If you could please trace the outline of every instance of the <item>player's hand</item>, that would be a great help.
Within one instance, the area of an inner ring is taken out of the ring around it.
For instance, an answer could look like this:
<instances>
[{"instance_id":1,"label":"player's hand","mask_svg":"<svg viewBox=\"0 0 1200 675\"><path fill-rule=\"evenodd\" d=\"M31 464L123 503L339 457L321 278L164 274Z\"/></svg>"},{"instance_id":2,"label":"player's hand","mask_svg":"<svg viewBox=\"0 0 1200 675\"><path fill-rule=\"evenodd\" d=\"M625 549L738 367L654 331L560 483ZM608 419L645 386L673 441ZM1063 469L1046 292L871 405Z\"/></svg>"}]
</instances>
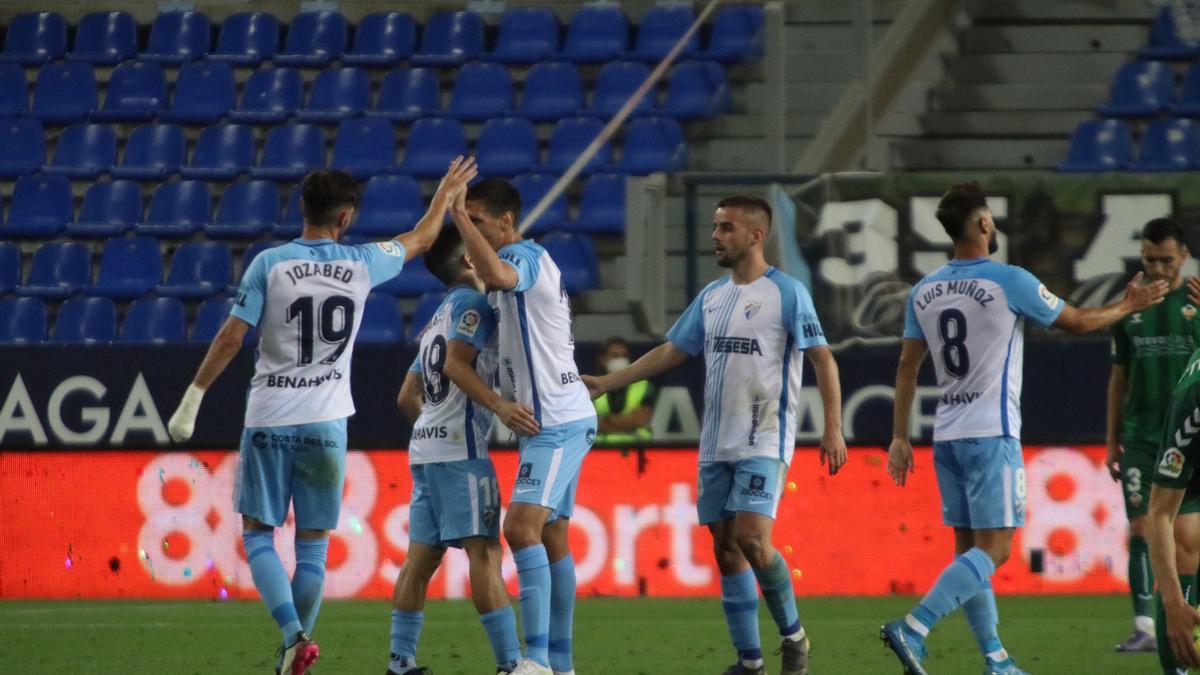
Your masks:
<instances>
[{"instance_id":1,"label":"player's hand","mask_svg":"<svg viewBox=\"0 0 1200 675\"><path fill-rule=\"evenodd\" d=\"M1190 668L1200 667L1200 657L1195 644L1195 628L1200 625L1200 612L1185 602L1166 604L1165 609L1167 625L1167 635L1172 649L1179 663Z\"/></svg>"},{"instance_id":2,"label":"player's hand","mask_svg":"<svg viewBox=\"0 0 1200 675\"><path fill-rule=\"evenodd\" d=\"M534 436L540 431L540 426L531 410L523 405L510 401L505 400L500 404L496 414L505 426L520 436Z\"/></svg>"},{"instance_id":3,"label":"player's hand","mask_svg":"<svg viewBox=\"0 0 1200 675\"><path fill-rule=\"evenodd\" d=\"M187 441L192 436L198 411L205 391L192 383L186 391L178 407L168 422L168 432L173 441L180 443Z\"/></svg>"},{"instance_id":4,"label":"player's hand","mask_svg":"<svg viewBox=\"0 0 1200 675\"><path fill-rule=\"evenodd\" d=\"M1124 298L1131 312L1137 312L1153 305L1161 303L1164 297L1169 290L1169 286L1166 281L1158 280L1142 285L1144 274L1139 271L1126 287Z\"/></svg>"},{"instance_id":5,"label":"player's hand","mask_svg":"<svg viewBox=\"0 0 1200 675\"><path fill-rule=\"evenodd\" d=\"M901 487L905 485L909 473L914 472L913 455L913 450L910 442L906 439L897 438L892 441L888 451L888 471L894 482Z\"/></svg>"},{"instance_id":6,"label":"player's hand","mask_svg":"<svg viewBox=\"0 0 1200 675\"><path fill-rule=\"evenodd\" d=\"M594 400L605 394L607 390L603 383L603 378L598 376L586 375L580 375L581 379L586 386L588 390L590 398Z\"/></svg>"},{"instance_id":7,"label":"player's hand","mask_svg":"<svg viewBox=\"0 0 1200 675\"><path fill-rule=\"evenodd\" d=\"M1187 279L1188 298L1191 303L1200 307L1200 277L1194 276Z\"/></svg>"},{"instance_id":8,"label":"player's hand","mask_svg":"<svg viewBox=\"0 0 1200 675\"><path fill-rule=\"evenodd\" d=\"M1105 463L1111 477L1115 481L1120 481L1121 475L1119 464L1123 453L1123 447L1118 443L1112 443L1108 445Z\"/></svg>"},{"instance_id":9,"label":"player's hand","mask_svg":"<svg viewBox=\"0 0 1200 675\"><path fill-rule=\"evenodd\" d=\"M820 447L820 462L824 466L828 457L829 472L831 476L836 474L845 463L847 459L847 447L843 436L839 430L827 430L824 435Z\"/></svg>"},{"instance_id":10,"label":"player's hand","mask_svg":"<svg viewBox=\"0 0 1200 675\"><path fill-rule=\"evenodd\" d=\"M461 192L465 193L468 183L478 175L478 168L473 157L467 157L457 156L451 163L446 173L441 180L437 189L437 194L444 196L453 203Z\"/></svg>"}]
</instances>

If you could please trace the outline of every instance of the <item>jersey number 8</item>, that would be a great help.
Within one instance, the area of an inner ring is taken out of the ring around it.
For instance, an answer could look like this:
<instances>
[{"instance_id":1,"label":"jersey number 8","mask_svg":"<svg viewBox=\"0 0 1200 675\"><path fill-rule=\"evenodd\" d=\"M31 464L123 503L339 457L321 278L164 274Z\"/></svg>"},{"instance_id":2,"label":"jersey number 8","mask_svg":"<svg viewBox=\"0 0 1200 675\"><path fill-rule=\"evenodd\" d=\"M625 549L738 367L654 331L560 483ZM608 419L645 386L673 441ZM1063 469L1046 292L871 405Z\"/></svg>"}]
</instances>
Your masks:
<instances>
[{"instance_id":1,"label":"jersey number 8","mask_svg":"<svg viewBox=\"0 0 1200 675\"><path fill-rule=\"evenodd\" d=\"M961 379L966 376L970 368L970 360L965 341L967 337L967 324L965 315L959 309L947 309L940 313L938 320L938 331L942 344L941 353L946 372L956 379Z\"/></svg>"}]
</instances>

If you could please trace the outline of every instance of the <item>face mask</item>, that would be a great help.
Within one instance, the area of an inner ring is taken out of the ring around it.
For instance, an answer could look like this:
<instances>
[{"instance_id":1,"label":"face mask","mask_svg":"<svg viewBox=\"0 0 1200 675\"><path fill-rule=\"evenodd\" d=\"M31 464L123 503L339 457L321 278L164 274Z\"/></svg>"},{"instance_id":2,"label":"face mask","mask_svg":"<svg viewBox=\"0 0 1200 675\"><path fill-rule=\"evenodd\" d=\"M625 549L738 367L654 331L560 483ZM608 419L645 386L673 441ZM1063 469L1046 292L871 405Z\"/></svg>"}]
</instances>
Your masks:
<instances>
[{"instance_id":1,"label":"face mask","mask_svg":"<svg viewBox=\"0 0 1200 675\"><path fill-rule=\"evenodd\" d=\"M624 368L630 365L629 359L624 357L617 357L608 360L605 365L609 373L615 372Z\"/></svg>"}]
</instances>

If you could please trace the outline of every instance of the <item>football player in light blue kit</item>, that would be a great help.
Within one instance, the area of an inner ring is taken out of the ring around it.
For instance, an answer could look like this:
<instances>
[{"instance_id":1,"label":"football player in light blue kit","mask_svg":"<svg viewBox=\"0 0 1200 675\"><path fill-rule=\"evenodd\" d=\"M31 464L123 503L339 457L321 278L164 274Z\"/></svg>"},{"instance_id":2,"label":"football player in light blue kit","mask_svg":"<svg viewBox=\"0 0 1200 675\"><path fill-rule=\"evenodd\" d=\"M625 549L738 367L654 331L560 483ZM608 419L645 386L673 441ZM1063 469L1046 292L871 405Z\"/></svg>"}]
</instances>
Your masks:
<instances>
[{"instance_id":1,"label":"football player in light blue kit","mask_svg":"<svg viewBox=\"0 0 1200 675\"><path fill-rule=\"evenodd\" d=\"M771 226L770 204L758 197L733 196L721 200L715 212L712 238L718 264L731 270L731 275L711 283L698 295L669 332L666 341L624 369L597 378L585 377L593 397L652 376L703 353L706 364L704 419L700 443L698 504L699 522L709 528L721 577L722 603L737 659L724 675L760 675L765 673L758 623L758 592L760 588L781 636L782 675L806 675L810 642L799 619L789 567L772 544L772 531L786 475L794 453L797 403L801 389L802 353L813 366L824 409L824 431L819 454L832 475L846 462L846 447L841 432L841 397L837 364L827 345L808 290L797 280L766 264L763 247Z\"/></svg>"},{"instance_id":2,"label":"football player in light blue kit","mask_svg":"<svg viewBox=\"0 0 1200 675\"><path fill-rule=\"evenodd\" d=\"M931 351L940 392L934 431L934 465L942 499L943 521L954 529L956 557L940 576L931 590L909 614L882 627L880 636L910 674L924 675L925 640L934 624L961 605L983 655L985 675L1023 673L1003 647L997 632L998 616L990 577L1009 558L1014 530L1024 524L1025 478L1020 439L1024 321L1079 334L1107 327L1127 315L1161 301L1168 288L1162 280L1142 286L1140 273L1127 287L1123 299L1105 307L1081 309L1066 304L1023 268L992 262L988 257L996 248L996 228L983 191L977 183L956 184L941 198L936 215L955 245L951 262L920 281L910 293L896 384L893 437L889 451L888 471L901 487L913 469L909 424L918 371L927 353Z\"/></svg>"},{"instance_id":3,"label":"football player in light blue kit","mask_svg":"<svg viewBox=\"0 0 1200 675\"><path fill-rule=\"evenodd\" d=\"M501 573L502 554L499 539L500 500L499 487L487 443L493 413L515 432L528 436L537 430L532 411L495 393L491 386L498 360L496 321L455 227L444 228L425 258L428 269L450 289L420 337L418 354L405 378L397 404L414 426L408 453L413 484L409 516L409 548L394 589L389 675L427 675L433 671L416 665L416 648L422 625L426 591L448 545L467 551L472 598L492 646L499 674L514 671L521 656L514 615Z\"/></svg>"},{"instance_id":4,"label":"football player in light blue kit","mask_svg":"<svg viewBox=\"0 0 1200 675\"><path fill-rule=\"evenodd\" d=\"M491 177L469 187L465 203L452 212L477 273L490 292L489 301L498 319L500 382L503 396L532 410L536 433L521 438L518 475L503 527L518 570L522 620L527 656L513 675L572 674L572 625L576 584L574 563L568 544L568 527L581 467L596 433L596 415L574 360L573 318L559 269L540 245L522 238L515 227L521 210L520 196L511 182Z\"/></svg>"},{"instance_id":5,"label":"football player in light blue kit","mask_svg":"<svg viewBox=\"0 0 1200 675\"><path fill-rule=\"evenodd\" d=\"M260 334L255 372L250 385L234 492L234 509L243 515L243 541L256 588L281 630L283 643L276 673L303 674L319 656L318 646L310 638L318 613L324 581L329 531L337 527L344 480L347 418L355 412L350 391L350 362L365 300L371 288L399 274L406 260L427 250L439 233L449 205L476 172L473 160L457 158L443 179L428 211L412 230L389 241L345 247L337 242L353 222L362 190L347 174L337 171L310 172L301 185L302 237L260 253L244 273L232 313L219 331L167 428L177 443L190 439L204 393L239 351L248 330L257 325ZM274 528L284 525L290 504L295 508L297 569L291 583L274 546Z\"/></svg>"}]
</instances>

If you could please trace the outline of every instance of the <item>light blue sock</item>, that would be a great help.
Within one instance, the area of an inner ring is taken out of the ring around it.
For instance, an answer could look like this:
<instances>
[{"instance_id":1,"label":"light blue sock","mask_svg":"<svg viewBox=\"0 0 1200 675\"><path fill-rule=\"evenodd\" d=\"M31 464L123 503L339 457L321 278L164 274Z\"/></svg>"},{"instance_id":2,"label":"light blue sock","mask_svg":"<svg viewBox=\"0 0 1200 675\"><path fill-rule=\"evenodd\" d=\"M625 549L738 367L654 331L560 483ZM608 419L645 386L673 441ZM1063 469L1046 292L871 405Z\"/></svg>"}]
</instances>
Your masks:
<instances>
[{"instance_id":1,"label":"light blue sock","mask_svg":"<svg viewBox=\"0 0 1200 675\"><path fill-rule=\"evenodd\" d=\"M780 635L785 637L795 635L801 629L790 573L786 563L781 554L776 551L776 556L769 566L762 570L755 570L755 575L761 588L763 597L771 614L779 629Z\"/></svg>"},{"instance_id":2,"label":"light blue sock","mask_svg":"<svg viewBox=\"0 0 1200 675\"><path fill-rule=\"evenodd\" d=\"M492 648L497 665L501 669L512 671L517 666L521 656L520 646L516 626L515 614L511 606L507 605L500 608L484 614L480 618Z\"/></svg>"},{"instance_id":3,"label":"light blue sock","mask_svg":"<svg viewBox=\"0 0 1200 675\"><path fill-rule=\"evenodd\" d=\"M525 657L544 667L549 667L548 651L551 595L551 577L546 549L541 543L514 551L514 559L517 567L520 591L519 598L521 609L521 616L526 645Z\"/></svg>"},{"instance_id":4,"label":"light blue sock","mask_svg":"<svg viewBox=\"0 0 1200 675\"><path fill-rule=\"evenodd\" d=\"M390 648L391 654L389 668L395 672L402 673L416 666L416 647L423 625L423 612L393 609L391 616Z\"/></svg>"},{"instance_id":5,"label":"light blue sock","mask_svg":"<svg viewBox=\"0 0 1200 675\"><path fill-rule=\"evenodd\" d=\"M294 641L296 634L303 629L298 616L287 574L274 547L274 530L251 530L243 532L243 542L254 583L263 601L279 626L283 637L284 644L289 644Z\"/></svg>"},{"instance_id":6,"label":"light blue sock","mask_svg":"<svg viewBox=\"0 0 1200 675\"><path fill-rule=\"evenodd\" d=\"M295 540L296 568L291 584L293 598L305 632L312 635L320 607L326 571L326 560L329 542L328 538L312 539L300 539Z\"/></svg>"},{"instance_id":7,"label":"light blue sock","mask_svg":"<svg viewBox=\"0 0 1200 675\"><path fill-rule=\"evenodd\" d=\"M930 591L913 610L910 615L926 628L925 634L942 618L962 605L985 588L995 570L994 564L990 556L981 549L974 547L956 558L941 574Z\"/></svg>"},{"instance_id":8,"label":"light blue sock","mask_svg":"<svg viewBox=\"0 0 1200 675\"><path fill-rule=\"evenodd\" d=\"M573 670L572 653L572 634L573 616L576 594L576 576L573 556L567 556L550 565L551 588L549 648L550 667L557 672L569 672Z\"/></svg>"},{"instance_id":9,"label":"light blue sock","mask_svg":"<svg viewBox=\"0 0 1200 675\"><path fill-rule=\"evenodd\" d=\"M750 569L734 575L721 577L722 602L729 631L740 660L753 662L762 659L761 645L758 622L758 591L754 573Z\"/></svg>"},{"instance_id":10,"label":"light blue sock","mask_svg":"<svg viewBox=\"0 0 1200 675\"><path fill-rule=\"evenodd\" d=\"M963 604L963 609L970 627L984 655L1000 652L1003 648L997 632L998 620L998 613L993 589L989 579L984 589L973 596Z\"/></svg>"}]
</instances>

